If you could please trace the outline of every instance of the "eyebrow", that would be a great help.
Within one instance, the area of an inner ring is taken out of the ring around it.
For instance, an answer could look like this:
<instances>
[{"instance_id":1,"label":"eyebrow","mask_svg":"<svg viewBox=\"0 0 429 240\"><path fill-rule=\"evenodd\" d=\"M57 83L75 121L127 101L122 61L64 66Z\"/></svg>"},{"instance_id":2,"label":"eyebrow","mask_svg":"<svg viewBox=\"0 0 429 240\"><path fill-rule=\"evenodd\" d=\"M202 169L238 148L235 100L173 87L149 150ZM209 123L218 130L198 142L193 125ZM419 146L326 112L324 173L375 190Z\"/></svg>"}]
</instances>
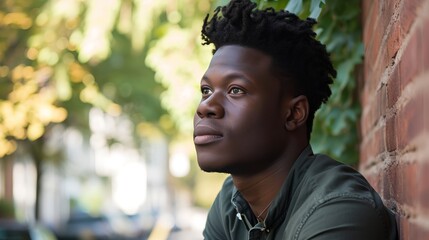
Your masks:
<instances>
[{"instance_id":1,"label":"eyebrow","mask_svg":"<svg viewBox=\"0 0 429 240\"><path fill-rule=\"evenodd\" d=\"M243 74L235 72L229 74L227 74L221 77L224 79L229 82L233 80L233 79L237 79L237 78L241 79L246 82L250 84L253 84L251 80ZM210 83L211 81L209 77L205 74L204 73L201 80L204 80Z\"/></svg>"}]
</instances>

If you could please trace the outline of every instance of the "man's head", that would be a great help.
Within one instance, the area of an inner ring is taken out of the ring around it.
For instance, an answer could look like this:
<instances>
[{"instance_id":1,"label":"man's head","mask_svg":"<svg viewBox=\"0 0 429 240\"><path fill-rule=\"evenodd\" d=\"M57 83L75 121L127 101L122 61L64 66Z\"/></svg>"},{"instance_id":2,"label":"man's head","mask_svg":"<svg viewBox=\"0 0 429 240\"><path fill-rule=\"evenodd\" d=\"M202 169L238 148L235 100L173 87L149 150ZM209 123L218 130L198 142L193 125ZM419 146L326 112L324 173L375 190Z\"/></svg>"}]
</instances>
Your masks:
<instances>
[{"instance_id":1,"label":"man's head","mask_svg":"<svg viewBox=\"0 0 429 240\"><path fill-rule=\"evenodd\" d=\"M283 11L276 12L272 9L260 10L255 9L257 5L249 0L233 0L226 6L217 8L211 19L207 16L204 21L202 32L202 37L205 45L213 43L215 47L214 52L223 46L230 45L238 45L258 49L273 57L273 70L278 73L286 88L292 89L295 96L302 95L306 96L310 106L307 122L307 135L310 139L315 111L326 101L332 93L329 86L336 74L324 45L315 39L316 35L311 27L316 23L314 19L301 20L294 14Z\"/></svg>"},{"instance_id":2,"label":"man's head","mask_svg":"<svg viewBox=\"0 0 429 240\"><path fill-rule=\"evenodd\" d=\"M201 81L202 99L197 109L194 120L194 139L199 165L205 171L227 172L234 174L253 174L270 166L275 162L290 154L292 148L301 148L308 143L314 113L331 93L329 86L335 73L324 46L314 39L315 35L311 28L315 22L311 20L303 21L294 15L286 12L276 12L272 9L260 11L255 9L256 5L247 0L232 0L228 6L217 9L211 19L205 18L202 33L204 44L215 44L214 55L209 67Z\"/></svg>"}]
</instances>

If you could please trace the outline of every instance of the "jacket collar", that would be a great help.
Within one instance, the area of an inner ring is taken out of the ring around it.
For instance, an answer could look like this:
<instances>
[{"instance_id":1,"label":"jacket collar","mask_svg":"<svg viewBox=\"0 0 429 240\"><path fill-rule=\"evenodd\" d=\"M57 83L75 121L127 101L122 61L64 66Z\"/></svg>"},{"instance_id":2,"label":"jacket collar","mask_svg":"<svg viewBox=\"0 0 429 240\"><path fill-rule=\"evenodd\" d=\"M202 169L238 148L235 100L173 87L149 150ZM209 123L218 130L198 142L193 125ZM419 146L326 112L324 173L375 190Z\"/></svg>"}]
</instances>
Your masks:
<instances>
[{"instance_id":1,"label":"jacket collar","mask_svg":"<svg viewBox=\"0 0 429 240\"><path fill-rule=\"evenodd\" d=\"M297 159L294 163L288 175L279 192L273 201L270 207L264 224L268 228L275 228L279 224L285 219L290 202L293 195L295 191L302 179L306 171L311 163L311 161L305 161L314 154L310 145L308 145L301 153ZM240 215L245 215L251 223L256 223L256 218L253 214L249 205L242 196L234 185L233 189L231 201Z\"/></svg>"}]
</instances>

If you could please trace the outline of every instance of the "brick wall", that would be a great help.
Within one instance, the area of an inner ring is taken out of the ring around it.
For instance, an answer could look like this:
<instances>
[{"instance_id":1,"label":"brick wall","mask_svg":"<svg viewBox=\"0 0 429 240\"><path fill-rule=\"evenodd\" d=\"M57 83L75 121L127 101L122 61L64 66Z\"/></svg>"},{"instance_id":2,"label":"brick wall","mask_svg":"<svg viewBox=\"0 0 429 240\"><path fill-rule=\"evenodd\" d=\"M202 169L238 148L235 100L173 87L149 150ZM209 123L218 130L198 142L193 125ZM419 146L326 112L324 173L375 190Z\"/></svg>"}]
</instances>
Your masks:
<instances>
[{"instance_id":1,"label":"brick wall","mask_svg":"<svg viewBox=\"0 0 429 240\"><path fill-rule=\"evenodd\" d=\"M392 208L397 213L401 239L409 239L414 240L429 239L429 0L363 0L362 7L363 40L365 47L364 69L359 81L362 110L360 129L361 134L360 157L360 170L380 194L388 206Z\"/></svg>"}]
</instances>

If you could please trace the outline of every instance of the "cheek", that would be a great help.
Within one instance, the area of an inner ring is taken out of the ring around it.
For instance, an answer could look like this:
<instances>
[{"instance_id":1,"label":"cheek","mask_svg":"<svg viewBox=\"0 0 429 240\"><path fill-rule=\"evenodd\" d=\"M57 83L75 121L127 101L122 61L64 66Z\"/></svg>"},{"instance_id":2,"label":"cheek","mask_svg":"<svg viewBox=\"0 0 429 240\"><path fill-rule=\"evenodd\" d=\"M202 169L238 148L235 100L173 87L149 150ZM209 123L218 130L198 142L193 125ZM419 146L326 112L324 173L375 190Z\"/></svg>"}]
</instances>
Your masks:
<instances>
[{"instance_id":1,"label":"cheek","mask_svg":"<svg viewBox=\"0 0 429 240\"><path fill-rule=\"evenodd\" d=\"M241 122L246 125L250 128L265 128L269 129L273 128L277 128L282 125L282 119L281 114L278 108L271 103L260 103L256 102L254 104L237 109L234 113L230 113L235 116L234 119L241 119L237 122Z\"/></svg>"},{"instance_id":2,"label":"cheek","mask_svg":"<svg viewBox=\"0 0 429 240\"><path fill-rule=\"evenodd\" d=\"M197 113L195 113L193 119L193 121L194 127L195 125L200 118L198 117Z\"/></svg>"},{"instance_id":3,"label":"cheek","mask_svg":"<svg viewBox=\"0 0 429 240\"><path fill-rule=\"evenodd\" d=\"M243 136L243 141L247 142L250 146L249 147L261 148L265 149L278 148L282 145L285 140L285 136L286 132L284 128L283 123L280 112L273 106L254 106L253 111L248 114L246 120L241 122L243 122L243 126L236 126L241 129Z\"/></svg>"},{"instance_id":4,"label":"cheek","mask_svg":"<svg viewBox=\"0 0 429 240\"><path fill-rule=\"evenodd\" d=\"M283 140L285 131L282 121L281 114L272 107L266 107L264 108L256 105L253 107L249 107L250 111L237 111L231 114L231 118L228 119L228 128L235 139L241 139L238 143L241 142L247 147L257 146L261 144L265 145L272 143L276 143Z\"/></svg>"}]
</instances>

